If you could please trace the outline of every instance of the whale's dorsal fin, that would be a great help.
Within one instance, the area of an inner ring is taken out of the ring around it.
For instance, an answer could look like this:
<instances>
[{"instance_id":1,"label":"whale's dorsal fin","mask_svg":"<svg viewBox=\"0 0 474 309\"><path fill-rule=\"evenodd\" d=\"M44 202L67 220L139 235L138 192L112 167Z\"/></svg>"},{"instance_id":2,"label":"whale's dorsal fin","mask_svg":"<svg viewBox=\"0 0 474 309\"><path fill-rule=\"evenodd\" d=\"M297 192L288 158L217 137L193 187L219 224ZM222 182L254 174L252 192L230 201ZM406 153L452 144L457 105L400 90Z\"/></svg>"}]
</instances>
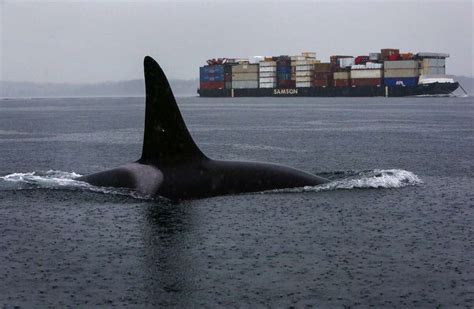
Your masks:
<instances>
[{"instance_id":1,"label":"whale's dorsal fin","mask_svg":"<svg viewBox=\"0 0 474 309\"><path fill-rule=\"evenodd\" d=\"M164 73L156 61L152 58L148 56L144 60L144 64L146 95L145 125L142 156L139 162L150 162L167 164L180 163L187 161L201 160L206 157L200 150L193 140L184 122L169 84Z\"/></svg>"}]
</instances>

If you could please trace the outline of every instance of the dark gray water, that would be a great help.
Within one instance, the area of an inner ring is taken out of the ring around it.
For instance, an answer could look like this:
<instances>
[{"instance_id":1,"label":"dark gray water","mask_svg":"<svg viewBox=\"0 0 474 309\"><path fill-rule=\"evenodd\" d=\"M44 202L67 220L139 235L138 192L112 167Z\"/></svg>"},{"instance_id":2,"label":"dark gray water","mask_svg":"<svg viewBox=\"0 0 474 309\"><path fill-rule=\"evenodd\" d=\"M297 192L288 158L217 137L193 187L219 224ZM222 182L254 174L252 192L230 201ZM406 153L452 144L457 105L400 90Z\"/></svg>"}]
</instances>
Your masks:
<instances>
[{"instance_id":1,"label":"dark gray water","mask_svg":"<svg viewBox=\"0 0 474 309\"><path fill-rule=\"evenodd\" d=\"M79 99L0 100L0 305L25 307L114 305L133 306L267 306L368 307L472 307L474 303L474 107L472 98L370 98L348 99L344 98L218 99L182 98L178 101L192 134L205 153L214 158L267 161L288 165L322 175L333 180L328 186L222 197L174 203L159 199L151 200L132 192L92 187L73 180L76 176L111 168L140 157L145 101L141 98L85 98Z\"/></svg>"}]
</instances>

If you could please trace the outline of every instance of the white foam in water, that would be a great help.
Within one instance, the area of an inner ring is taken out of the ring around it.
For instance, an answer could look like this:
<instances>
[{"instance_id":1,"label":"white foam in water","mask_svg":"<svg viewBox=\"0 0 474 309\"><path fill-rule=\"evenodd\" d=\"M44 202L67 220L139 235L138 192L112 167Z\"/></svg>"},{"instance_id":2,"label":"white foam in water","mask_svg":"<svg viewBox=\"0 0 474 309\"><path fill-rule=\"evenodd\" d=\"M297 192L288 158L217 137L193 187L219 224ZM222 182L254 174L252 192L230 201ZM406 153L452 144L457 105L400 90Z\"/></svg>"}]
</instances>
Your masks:
<instances>
[{"instance_id":1,"label":"white foam in water","mask_svg":"<svg viewBox=\"0 0 474 309\"><path fill-rule=\"evenodd\" d=\"M46 172L15 173L0 177L0 190L11 189L36 189L40 188L51 189L83 190L107 194L131 196L140 199L151 199L150 196L141 194L132 190L106 187L97 187L81 181L76 180L81 174L51 170ZM301 188L284 189L267 191L272 193L279 192L314 192L338 190L342 189L367 188L399 188L407 186L415 185L423 183L418 176L411 172L397 169L381 170L377 169L375 170L352 173L348 177L335 180L323 185L315 186L309 186Z\"/></svg>"},{"instance_id":2,"label":"white foam in water","mask_svg":"<svg viewBox=\"0 0 474 309\"><path fill-rule=\"evenodd\" d=\"M277 190L269 191L272 192L313 192L328 191L344 189L348 190L357 188L359 189L382 188L399 188L421 184L422 182L420 178L410 171L395 169L383 170L377 169L375 170L359 172L352 176L346 178L335 180L325 184L316 186L308 186L300 188Z\"/></svg>"},{"instance_id":3,"label":"white foam in water","mask_svg":"<svg viewBox=\"0 0 474 309\"><path fill-rule=\"evenodd\" d=\"M134 191L122 188L101 187L97 187L76 179L82 175L72 172L50 170L46 172L15 173L0 177L0 189L39 189L37 188L52 189L83 190L107 194L132 196L132 197L140 199L150 199L151 197ZM2 185L1 180L5 181Z\"/></svg>"}]
</instances>

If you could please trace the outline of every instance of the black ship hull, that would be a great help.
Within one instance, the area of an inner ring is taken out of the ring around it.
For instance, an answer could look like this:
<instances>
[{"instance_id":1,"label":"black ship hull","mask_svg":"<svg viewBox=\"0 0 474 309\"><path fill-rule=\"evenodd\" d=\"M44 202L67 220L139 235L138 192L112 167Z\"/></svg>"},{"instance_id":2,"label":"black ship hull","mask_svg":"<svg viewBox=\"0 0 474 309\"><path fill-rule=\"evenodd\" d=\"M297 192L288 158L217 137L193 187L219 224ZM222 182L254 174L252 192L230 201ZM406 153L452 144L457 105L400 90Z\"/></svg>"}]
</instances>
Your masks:
<instances>
[{"instance_id":1,"label":"black ship hull","mask_svg":"<svg viewBox=\"0 0 474 309\"><path fill-rule=\"evenodd\" d=\"M436 83L424 84L411 87L398 86L394 87L382 86L348 87L331 87L297 88L282 89L278 88L263 88L241 89L198 89L198 94L202 97L379 97L383 96L388 97L398 97L424 95L448 95L454 91L459 87L459 83Z\"/></svg>"}]
</instances>

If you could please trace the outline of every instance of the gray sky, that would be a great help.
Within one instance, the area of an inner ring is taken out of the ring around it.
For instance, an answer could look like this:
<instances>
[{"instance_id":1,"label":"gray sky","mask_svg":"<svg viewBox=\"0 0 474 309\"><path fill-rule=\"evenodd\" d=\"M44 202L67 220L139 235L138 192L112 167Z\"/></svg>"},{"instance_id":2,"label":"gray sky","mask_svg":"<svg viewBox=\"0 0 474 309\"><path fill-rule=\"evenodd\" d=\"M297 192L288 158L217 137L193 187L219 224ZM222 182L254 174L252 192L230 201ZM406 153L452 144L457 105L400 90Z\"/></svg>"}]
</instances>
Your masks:
<instances>
[{"instance_id":1,"label":"gray sky","mask_svg":"<svg viewBox=\"0 0 474 309\"><path fill-rule=\"evenodd\" d=\"M473 76L473 0L421 1L230 1L113 1L109 0L83 1L34 1L0 0L1 19L0 80L46 82L91 82L112 81L142 78L142 59L149 54L159 61L170 78L197 78L199 66L211 57L294 54L304 51L315 51L321 60L328 61L331 54L366 54L386 47L399 48L403 51L425 51L446 52L451 55L447 62L447 72L451 74Z\"/></svg>"}]
</instances>

